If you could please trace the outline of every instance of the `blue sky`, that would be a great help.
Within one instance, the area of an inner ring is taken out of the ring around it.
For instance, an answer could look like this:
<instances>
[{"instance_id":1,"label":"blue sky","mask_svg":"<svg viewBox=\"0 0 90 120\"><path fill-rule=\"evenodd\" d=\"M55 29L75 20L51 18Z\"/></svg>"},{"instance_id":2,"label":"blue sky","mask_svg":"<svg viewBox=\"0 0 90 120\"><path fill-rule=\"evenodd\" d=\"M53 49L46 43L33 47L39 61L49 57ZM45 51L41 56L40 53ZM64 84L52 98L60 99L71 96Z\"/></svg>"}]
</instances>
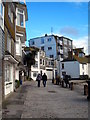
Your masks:
<instances>
[{"instance_id":1,"label":"blue sky","mask_svg":"<svg viewBox=\"0 0 90 120\"><path fill-rule=\"evenodd\" d=\"M51 26L53 29L53 34L62 35L70 38L74 40L74 44L78 47L77 41L80 45L81 42L81 47L84 47L82 46L88 43L84 42L87 40L88 34L88 3L82 2L27 2L28 16L28 21L26 22L27 40L27 41L32 38L38 37L43 35L47 33L47 34L51 34ZM85 45L85 49L87 49L86 47ZM28 46L28 41L27 43Z\"/></svg>"}]
</instances>

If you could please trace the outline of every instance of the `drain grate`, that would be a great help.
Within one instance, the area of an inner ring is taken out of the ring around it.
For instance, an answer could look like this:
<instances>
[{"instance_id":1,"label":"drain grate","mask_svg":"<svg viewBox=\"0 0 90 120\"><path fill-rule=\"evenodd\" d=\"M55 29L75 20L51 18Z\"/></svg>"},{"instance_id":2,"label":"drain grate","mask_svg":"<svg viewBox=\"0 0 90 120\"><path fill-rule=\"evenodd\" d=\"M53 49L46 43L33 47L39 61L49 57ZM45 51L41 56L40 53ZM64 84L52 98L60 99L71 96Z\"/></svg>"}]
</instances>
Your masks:
<instances>
[{"instance_id":1,"label":"drain grate","mask_svg":"<svg viewBox=\"0 0 90 120\"><path fill-rule=\"evenodd\" d=\"M47 91L51 93L56 93L56 91Z\"/></svg>"}]
</instances>

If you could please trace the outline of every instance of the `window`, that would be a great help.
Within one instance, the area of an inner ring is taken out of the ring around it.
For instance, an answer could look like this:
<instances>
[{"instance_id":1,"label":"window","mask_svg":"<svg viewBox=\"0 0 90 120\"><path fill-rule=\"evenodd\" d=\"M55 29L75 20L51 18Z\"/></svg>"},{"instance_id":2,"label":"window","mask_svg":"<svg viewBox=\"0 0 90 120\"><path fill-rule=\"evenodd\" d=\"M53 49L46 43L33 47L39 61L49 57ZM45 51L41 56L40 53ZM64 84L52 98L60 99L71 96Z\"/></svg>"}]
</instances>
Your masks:
<instances>
[{"instance_id":1,"label":"window","mask_svg":"<svg viewBox=\"0 0 90 120\"><path fill-rule=\"evenodd\" d=\"M40 59L40 64L42 64L42 59Z\"/></svg>"},{"instance_id":2,"label":"window","mask_svg":"<svg viewBox=\"0 0 90 120\"><path fill-rule=\"evenodd\" d=\"M11 81L10 77L11 73L10 66L11 65L7 64L5 66L5 81L7 81L7 82Z\"/></svg>"},{"instance_id":3,"label":"window","mask_svg":"<svg viewBox=\"0 0 90 120\"><path fill-rule=\"evenodd\" d=\"M54 55L50 55L50 58L54 58Z\"/></svg>"},{"instance_id":4,"label":"window","mask_svg":"<svg viewBox=\"0 0 90 120\"><path fill-rule=\"evenodd\" d=\"M24 19L24 11L21 9L17 9L17 25L24 27L25 26Z\"/></svg>"},{"instance_id":5,"label":"window","mask_svg":"<svg viewBox=\"0 0 90 120\"><path fill-rule=\"evenodd\" d=\"M49 60L49 65L51 65L51 62Z\"/></svg>"},{"instance_id":6,"label":"window","mask_svg":"<svg viewBox=\"0 0 90 120\"><path fill-rule=\"evenodd\" d=\"M8 5L8 15L11 22L13 23L13 13L12 13L10 5Z\"/></svg>"},{"instance_id":7,"label":"window","mask_svg":"<svg viewBox=\"0 0 90 120\"><path fill-rule=\"evenodd\" d=\"M67 47L64 47L64 52L67 53L68 53L68 51Z\"/></svg>"},{"instance_id":8,"label":"window","mask_svg":"<svg viewBox=\"0 0 90 120\"><path fill-rule=\"evenodd\" d=\"M72 44L72 42L71 41L67 41L69 42L69 46L73 45Z\"/></svg>"},{"instance_id":9,"label":"window","mask_svg":"<svg viewBox=\"0 0 90 120\"><path fill-rule=\"evenodd\" d=\"M41 49L42 50L44 51L44 46L42 46Z\"/></svg>"},{"instance_id":10,"label":"window","mask_svg":"<svg viewBox=\"0 0 90 120\"><path fill-rule=\"evenodd\" d=\"M52 47L48 47L48 50L52 50Z\"/></svg>"},{"instance_id":11,"label":"window","mask_svg":"<svg viewBox=\"0 0 90 120\"><path fill-rule=\"evenodd\" d=\"M43 65L45 65L45 61L43 59Z\"/></svg>"},{"instance_id":12,"label":"window","mask_svg":"<svg viewBox=\"0 0 90 120\"><path fill-rule=\"evenodd\" d=\"M60 52L58 52L58 55L60 55Z\"/></svg>"},{"instance_id":13,"label":"window","mask_svg":"<svg viewBox=\"0 0 90 120\"><path fill-rule=\"evenodd\" d=\"M84 64L82 64L82 69L84 69Z\"/></svg>"},{"instance_id":14,"label":"window","mask_svg":"<svg viewBox=\"0 0 90 120\"><path fill-rule=\"evenodd\" d=\"M0 3L0 25L2 28L3 30L4 28L4 7L2 3Z\"/></svg>"},{"instance_id":15,"label":"window","mask_svg":"<svg viewBox=\"0 0 90 120\"><path fill-rule=\"evenodd\" d=\"M64 69L64 63L62 63L62 69Z\"/></svg>"},{"instance_id":16,"label":"window","mask_svg":"<svg viewBox=\"0 0 90 120\"><path fill-rule=\"evenodd\" d=\"M31 42L31 45L34 45L35 43L33 39Z\"/></svg>"},{"instance_id":17,"label":"window","mask_svg":"<svg viewBox=\"0 0 90 120\"><path fill-rule=\"evenodd\" d=\"M41 42L41 44L44 44L44 39L42 37Z\"/></svg>"},{"instance_id":18,"label":"window","mask_svg":"<svg viewBox=\"0 0 90 120\"><path fill-rule=\"evenodd\" d=\"M67 39L63 38L64 44L65 45L67 45Z\"/></svg>"},{"instance_id":19,"label":"window","mask_svg":"<svg viewBox=\"0 0 90 120\"><path fill-rule=\"evenodd\" d=\"M47 40L48 42L52 42L50 41L53 39L49 38Z\"/></svg>"},{"instance_id":20,"label":"window","mask_svg":"<svg viewBox=\"0 0 90 120\"><path fill-rule=\"evenodd\" d=\"M38 60L37 62L36 60L35 65L33 65L33 67L38 68Z\"/></svg>"},{"instance_id":21,"label":"window","mask_svg":"<svg viewBox=\"0 0 90 120\"><path fill-rule=\"evenodd\" d=\"M22 47L21 40L20 36L16 36L16 55L22 55Z\"/></svg>"},{"instance_id":22,"label":"window","mask_svg":"<svg viewBox=\"0 0 90 120\"><path fill-rule=\"evenodd\" d=\"M9 35L7 37L7 49L11 54L11 39Z\"/></svg>"},{"instance_id":23,"label":"window","mask_svg":"<svg viewBox=\"0 0 90 120\"><path fill-rule=\"evenodd\" d=\"M0 5L0 15L3 16L3 6L1 2Z\"/></svg>"},{"instance_id":24,"label":"window","mask_svg":"<svg viewBox=\"0 0 90 120\"><path fill-rule=\"evenodd\" d=\"M62 53L61 56L62 59L64 57Z\"/></svg>"},{"instance_id":25,"label":"window","mask_svg":"<svg viewBox=\"0 0 90 120\"><path fill-rule=\"evenodd\" d=\"M63 50L63 46L60 46L60 49Z\"/></svg>"},{"instance_id":26,"label":"window","mask_svg":"<svg viewBox=\"0 0 90 120\"><path fill-rule=\"evenodd\" d=\"M33 77L36 77L37 76L37 72L34 72L33 75Z\"/></svg>"}]
</instances>

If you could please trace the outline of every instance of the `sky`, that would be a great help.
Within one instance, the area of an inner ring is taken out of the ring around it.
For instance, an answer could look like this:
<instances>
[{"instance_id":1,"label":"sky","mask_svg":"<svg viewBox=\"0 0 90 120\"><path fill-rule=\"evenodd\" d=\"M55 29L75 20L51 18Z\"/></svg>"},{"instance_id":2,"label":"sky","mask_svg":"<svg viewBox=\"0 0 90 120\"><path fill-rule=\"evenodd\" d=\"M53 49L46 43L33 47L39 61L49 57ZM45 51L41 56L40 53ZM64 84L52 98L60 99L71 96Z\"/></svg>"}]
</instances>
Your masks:
<instances>
[{"instance_id":1,"label":"sky","mask_svg":"<svg viewBox=\"0 0 90 120\"><path fill-rule=\"evenodd\" d=\"M79 47L84 47L86 53L87 53L88 29L88 2L27 2L26 5L27 5L28 13L28 22L27 20L26 24L27 40L26 45L28 45L28 40L32 38L39 37L40 37L46 34L50 35L51 34L51 30L52 28L52 33L56 35L68 37L72 39L73 41L74 46Z\"/></svg>"}]
</instances>

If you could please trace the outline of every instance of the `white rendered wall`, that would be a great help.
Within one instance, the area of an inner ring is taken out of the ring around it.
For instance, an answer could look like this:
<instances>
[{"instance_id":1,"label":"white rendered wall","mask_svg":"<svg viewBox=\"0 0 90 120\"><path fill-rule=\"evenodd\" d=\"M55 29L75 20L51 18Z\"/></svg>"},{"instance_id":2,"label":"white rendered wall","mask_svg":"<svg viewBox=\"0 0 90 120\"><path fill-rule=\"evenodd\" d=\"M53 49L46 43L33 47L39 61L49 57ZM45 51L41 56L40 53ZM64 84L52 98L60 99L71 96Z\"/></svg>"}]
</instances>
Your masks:
<instances>
[{"instance_id":1,"label":"white rendered wall","mask_svg":"<svg viewBox=\"0 0 90 120\"><path fill-rule=\"evenodd\" d=\"M40 73L40 52L37 52L37 57L35 57L35 61L39 62L38 63L38 67L37 68L33 67L33 64L31 67L31 77L35 82L36 79L37 78L33 76L34 73L38 73L36 74Z\"/></svg>"},{"instance_id":2,"label":"white rendered wall","mask_svg":"<svg viewBox=\"0 0 90 120\"><path fill-rule=\"evenodd\" d=\"M19 80L19 70L16 70L15 73L15 79Z\"/></svg>"},{"instance_id":3,"label":"white rendered wall","mask_svg":"<svg viewBox=\"0 0 90 120\"><path fill-rule=\"evenodd\" d=\"M67 62L61 62L64 63L64 69L62 69L62 73L64 71L68 74L66 75L70 75L72 79L73 78L79 78L80 73L79 62L75 61L69 62L71 61Z\"/></svg>"},{"instance_id":4,"label":"white rendered wall","mask_svg":"<svg viewBox=\"0 0 90 120\"><path fill-rule=\"evenodd\" d=\"M88 74L87 69L87 64L84 64L84 69L82 66L83 64L80 64L80 75L86 75ZM83 74L83 73L84 73L85 74Z\"/></svg>"}]
</instances>

